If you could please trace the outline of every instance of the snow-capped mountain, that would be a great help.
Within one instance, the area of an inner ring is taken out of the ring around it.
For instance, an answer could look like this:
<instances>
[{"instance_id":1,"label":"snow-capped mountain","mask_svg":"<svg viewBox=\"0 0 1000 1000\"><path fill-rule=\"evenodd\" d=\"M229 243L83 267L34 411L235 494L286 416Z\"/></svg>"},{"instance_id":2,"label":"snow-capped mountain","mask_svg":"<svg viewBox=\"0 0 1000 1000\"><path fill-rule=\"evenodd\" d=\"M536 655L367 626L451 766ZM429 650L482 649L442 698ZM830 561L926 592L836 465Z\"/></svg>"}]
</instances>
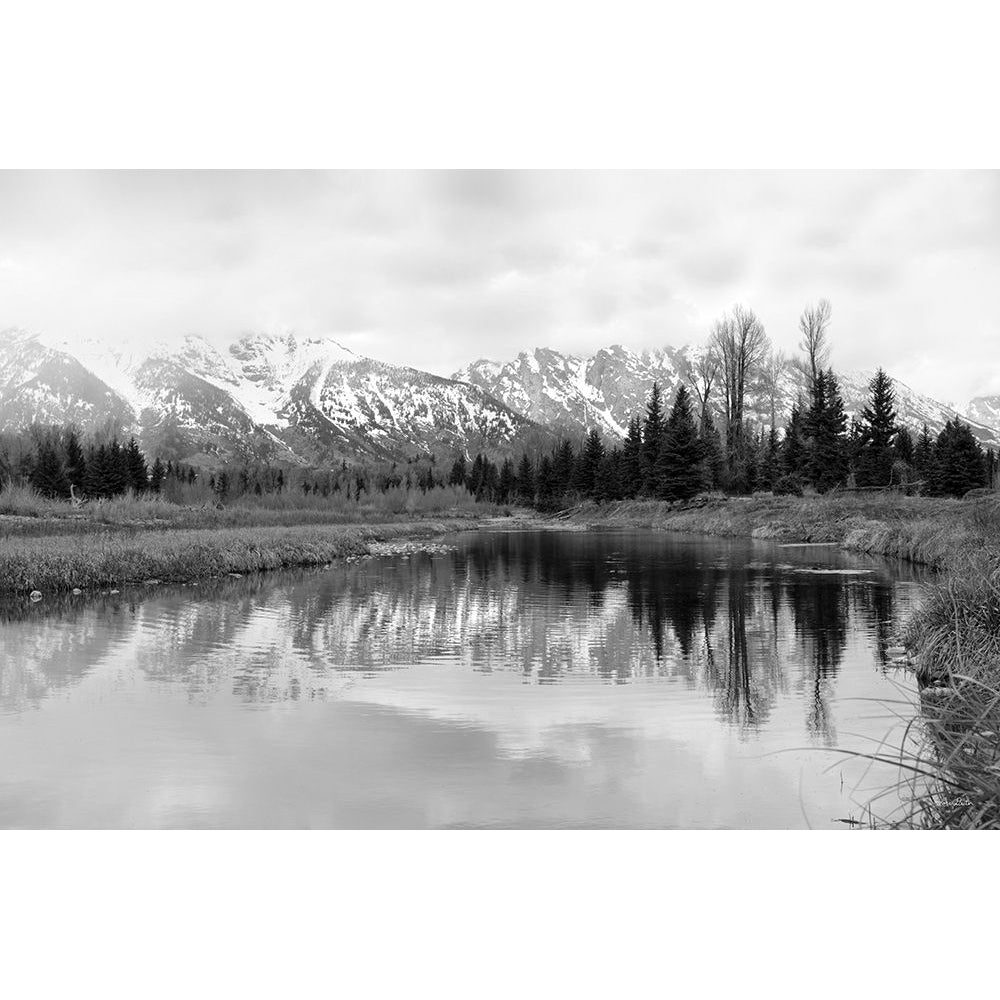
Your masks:
<instances>
[{"instance_id":1,"label":"snow-capped mountain","mask_svg":"<svg viewBox=\"0 0 1000 1000\"><path fill-rule=\"evenodd\" d=\"M475 386L356 355L331 338L257 334L245 336L222 351L197 336L137 354L107 348L97 341L64 341L16 330L0 332L0 428L20 427L32 422L73 422L87 429L112 424L122 432L137 432L146 450L195 462L210 462L233 456L271 458L312 463L359 457L399 458L425 451L447 456L456 451L511 451L516 442L541 431L535 424Z\"/></svg>"},{"instance_id":2,"label":"snow-capped mountain","mask_svg":"<svg viewBox=\"0 0 1000 1000\"><path fill-rule=\"evenodd\" d=\"M684 376L693 358L693 350L669 348L637 355L618 344L582 359L544 347L520 354L506 365L481 359L456 373L452 377L477 385L512 408L538 422L575 434L594 427L615 437L624 437L630 417L641 410L655 380L670 395Z\"/></svg>"},{"instance_id":3,"label":"snow-capped mountain","mask_svg":"<svg viewBox=\"0 0 1000 1000\"><path fill-rule=\"evenodd\" d=\"M523 353L505 363L482 359L455 373L454 377L478 386L531 419L576 436L594 426L610 436L624 437L630 416L642 412L654 380L659 383L668 402L689 372L701 349L688 346L638 354L616 344L584 359L545 348ZM898 420L918 433L925 422L932 433L939 431L948 420L960 415L984 446L1000 446L1000 398L978 401L964 414L894 379ZM849 419L859 414L868 401L871 372L838 373L842 394ZM801 372L789 362L778 381L775 403L779 424L783 422L797 397L805 394L805 380ZM770 394L757 386L748 392L749 416L763 426L770 426Z\"/></svg>"},{"instance_id":4,"label":"snow-capped mountain","mask_svg":"<svg viewBox=\"0 0 1000 1000\"><path fill-rule=\"evenodd\" d=\"M1000 395L974 397L965 409L967 418L992 427L1000 427Z\"/></svg>"},{"instance_id":5,"label":"snow-capped mountain","mask_svg":"<svg viewBox=\"0 0 1000 1000\"><path fill-rule=\"evenodd\" d=\"M357 458L398 459L430 451L445 460L458 451L508 454L551 438L551 430L577 436L594 426L609 438L623 437L632 414L641 413L654 381L661 385L668 403L703 348L685 347L635 353L617 344L583 358L540 347L505 363L480 360L447 378L358 356L332 338L274 334L250 334L221 349L198 336L140 351L111 348L97 339L58 339L17 330L0 331L0 429L19 428L31 423L75 423L84 428L113 426L121 433L136 433L148 452L203 465L238 457L322 464ZM896 381L896 405L901 421L918 431L924 422L935 433L959 412ZM1000 446L1000 397L980 397L961 415L984 445ZM858 414L867 401L870 372L841 373L841 390L850 417ZM781 423L803 388L803 376L790 363L780 376L774 403ZM763 426L770 425L771 394L751 386L749 416Z\"/></svg>"}]
</instances>

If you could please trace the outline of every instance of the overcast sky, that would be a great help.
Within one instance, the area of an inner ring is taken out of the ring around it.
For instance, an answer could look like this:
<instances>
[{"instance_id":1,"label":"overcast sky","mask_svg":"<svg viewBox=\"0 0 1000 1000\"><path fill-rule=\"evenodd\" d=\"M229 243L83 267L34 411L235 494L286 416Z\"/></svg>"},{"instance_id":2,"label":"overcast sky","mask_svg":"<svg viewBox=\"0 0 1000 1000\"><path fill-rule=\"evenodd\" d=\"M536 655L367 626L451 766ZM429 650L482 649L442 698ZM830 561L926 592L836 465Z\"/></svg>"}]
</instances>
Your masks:
<instances>
[{"instance_id":1,"label":"overcast sky","mask_svg":"<svg viewBox=\"0 0 1000 1000\"><path fill-rule=\"evenodd\" d=\"M704 340L714 318L738 301L756 309L775 345L794 351L800 310L823 295L833 301L833 365L846 370L882 365L917 389L951 402L1000 388L1000 312L993 307L1000 280L1000 172L322 172L0 172L0 329L11 326L139 344L199 333L218 343L250 329L329 333L358 353L446 374L481 356L505 361L522 349L545 345L581 354L618 342L637 350Z\"/></svg>"}]
</instances>

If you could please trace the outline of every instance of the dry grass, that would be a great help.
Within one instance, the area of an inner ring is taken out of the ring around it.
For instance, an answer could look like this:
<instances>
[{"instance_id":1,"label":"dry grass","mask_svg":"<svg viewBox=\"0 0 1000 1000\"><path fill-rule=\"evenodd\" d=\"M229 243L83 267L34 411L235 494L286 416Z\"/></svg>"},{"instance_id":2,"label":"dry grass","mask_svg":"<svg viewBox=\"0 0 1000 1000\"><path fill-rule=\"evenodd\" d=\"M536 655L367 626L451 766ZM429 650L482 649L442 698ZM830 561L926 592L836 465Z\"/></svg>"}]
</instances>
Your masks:
<instances>
[{"instance_id":1,"label":"dry grass","mask_svg":"<svg viewBox=\"0 0 1000 1000\"><path fill-rule=\"evenodd\" d=\"M935 567L945 567L956 551L969 550L974 540L982 537L980 512L983 506L1000 513L1000 504L993 500L971 501L915 497L890 494L844 494L805 497L775 496L768 494L728 498L721 495L708 495L685 507L657 501L626 501L602 505L587 504L563 515L562 519L597 525L648 527L696 533L789 541L837 543L850 550L906 559ZM1000 527L990 529L1000 542Z\"/></svg>"},{"instance_id":2,"label":"dry grass","mask_svg":"<svg viewBox=\"0 0 1000 1000\"><path fill-rule=\"evenodd\" d=\"M73 589L99 589L156 579L160 581L185 581L234 573L242 574L287 567L324 564L334 559L367 552L370 543L394 538L432 535L463 526L462 521L425 521L376 525L184 529L79 535L75 537L9 538L0 548L0 592L23 594L35 590L45 594Z\"/></svg>"},{"instance_id":3,"label":"dry grass","mask_svg":"<svg viewBox=\"0 0 1000 1000\"><path fill-rule=\"evenodd\" d=\"M0 537L78 534L113 529L173 529L287 526L335 524L379 524L425 517L480 517L499 513L493 505L479 503L464 489L445 487L427 491L395 489L383 493L363 494L358 501L339 494L325 497L286 493L257 497L247 496L230 505L185 506L157 497L130 494L76 508L68 502L47 499L28 487L7 485L0 492Z\"/></svg>"}]
</instances>

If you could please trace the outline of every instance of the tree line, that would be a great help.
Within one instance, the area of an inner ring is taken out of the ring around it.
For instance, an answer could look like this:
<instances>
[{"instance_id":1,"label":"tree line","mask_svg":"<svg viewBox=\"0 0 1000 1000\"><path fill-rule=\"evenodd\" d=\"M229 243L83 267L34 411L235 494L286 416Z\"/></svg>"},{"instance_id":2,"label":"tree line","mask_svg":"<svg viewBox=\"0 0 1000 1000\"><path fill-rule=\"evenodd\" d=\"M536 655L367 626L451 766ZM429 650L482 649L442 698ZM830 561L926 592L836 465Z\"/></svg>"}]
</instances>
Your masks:
<instances>
[{"instance_id":1,"label":"tree line","mask_svg":"<svg viewBox=\"0 0 1000 1000\"><path fill-rule=\"evenodd\" d=\"M701 492L720 491L737 495L763 491L801 495L807 490L824 493L834 489L893 489L933 496L957 496L998 481L998 459L994 450L984 451L967 424L954 417L934 436L925 424L917 437L899 422L892 379L879 367L869 385L869 399L860 414L849 424L837 376L829 365L831 305L823 299L800 316L801 356L792 361L804 376L806 391L797 398L782 431L778 429L777 410L786 358L769 348L763 325L751 310L739 306L715 324L708 347L678 386L667 413L660 385L653 384L644 411L630 418L623 445L609 448L594 428L577 448L565 440L537 459L522 454L509 488L520 503L556 510L584 498L600 501L645 498L686 501ZM762 429L746 418L747 401L751 393L770 401L771 425Z\"/></svg>"}]
</instances>

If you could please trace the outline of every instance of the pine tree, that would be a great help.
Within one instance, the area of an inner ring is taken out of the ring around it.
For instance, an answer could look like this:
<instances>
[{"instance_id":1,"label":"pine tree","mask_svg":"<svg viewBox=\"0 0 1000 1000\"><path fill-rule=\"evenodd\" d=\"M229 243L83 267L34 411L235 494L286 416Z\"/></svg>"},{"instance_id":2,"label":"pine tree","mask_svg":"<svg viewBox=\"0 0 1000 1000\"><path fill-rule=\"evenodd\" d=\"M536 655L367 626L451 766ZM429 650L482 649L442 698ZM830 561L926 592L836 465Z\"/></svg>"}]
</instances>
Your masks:
<instances>
[{"instance_id":1,"label":"pine tree","mask_svg":"<svg viewBox=\"0 0 1000 1000\"><path fill-rule=\"evenodd\" d=\"M569 440L563 440L557 448L552 461L552 482L553 497L561 506L566 506L570 501L570 495L573 489L576 458L572 444Z\"/></svg>"},{"instance_id":2,"label":"pine tree","mask_svg":"<svg viewBox=\"0 0 1000 1000\"><path fill-rule=\"evenodd\" d=\"M623 447L620 476L621 480L621 490L625 497L632 498L638 495L642 491L644 480L643 459L642 424L639 416L634 416L629 422L628 428Z\"/></svg>"},{"instance_id":3,"label":"pine tree","mask_svg":"<svg viewBox=\"0 0 1000 1000\"><path fill-rule=\"evenodd\" d=\"M165 477L165 469L159 456L157 456L153 465L150 478L150 490L155 494L160 494Z\"/></svg>"},{"instance_id":4,"label":"pine tree","mask_svg":"<svg viewBox=\"0 0 1000 1000\"><path fill-rule=\"evenodd\" d=\"M816 489L825 492L834 487L843 484L848 472L846 431L847 419L837 380L832 370L818 372L813 384L812 402L806 421L809 446L807 465L807 474Z\"/></svg>"},{"instance_id":5,"label":"pine tree","mask_svg":"<svg viewBox=\"0 0 1000 1000\"><path fill-rule=\"evenodd\" d=\"M933 471L934 441L925 422L915 445L914 452L914 464L917 475L922 482L923 492L931 493L933 489L932 483Z\"/></svg>"},{"instance_id":6,"label":"pine tree","mask_svg":"<svg viewBox=\"0 0 1000 1000\"><path fill-rule=\"evenodd\" d=\"M107 468L108 462L107 447L103 444L89 447L86 457L83 487L85 494L89 497L102 498L110 495L107 491Z\"/></svg>"},{"instance_id":7,"label":"pine tree","mask_svg":"<svg viewBox=\"0 0 1000 1000\"><path fill-rule=\"evenodd\" d=\"M537 498L536 503L538 508L542 510L551 510L555 505L555 497L556 493L553 472L552 459L547 455L543 455L539 463L537 477Z\"/></svg>"},{"instance_id":8,"label":"pine tree","mask_svg":"<svg viewBox=\"0 0 1000 1000\"><path fill-rule=\"evenodd\" d=\"M663 444L664 420L663 416L661 391L658 383L654 382L646 409L646 414L643 426L642 437L643 479L641 491L651 496L658 494L657 469L658 461Z\"/></svg>"},{"instance_id":9,"label":"pine tree","mask_svg":"<svg viewBox=\"0 0 1000 1000\"><path fill-rule=\"evenodd\" d=\"M996 452L992 448L988 448L986 454L986 485L993 489L997 489L998 472L1000 469L1000 463Z\"/></svg>"},{"instance_id":10,"label":"pine tree","mask_svg":"<svg viewBox=\"0 0 1000 1000\"><path fill-rule=\"evenodd\" d=\"M957 418L948 421L935 441L932 469L932 486L936 496L963 496L968 490L984 486L986 482L986 468L982 449L969 427Z\"/></svg>"},{"instance_id":11,"label":"pine tree","mask_svg":"<svg viewBox=\"0 0 1000 1000\"><path fill-rule=\"evenodd\" d=\"M721 436L707 408L703 412L699 430L699 435L702 447L703 481L705 489L722 489L725 481L726 470L725 457Z\"/></svg>"},{"instance_id":12,"label":"pine tree","mask_svg":"<svg viewBox=\"0 0 1000 1000\"><path fill-rule=\"evenodd\" d=\"M805 475L808 455L805 439L805 423L800 404L796 402L791 409L789 419L782 442L780 452L780 457L782 472L786 476L801 480Z\"/></svg>"},{"instance_id":13,"label":"pine tree","mask_svg":"<svg viewBox=\"0 0 1000 1000\"><path fill-rule=\"evenodd\" d=\"M75 428L71 427L66 432L64 449L65 453L65 471L68 482L78 489L82 489L86 472L86 459L80 438Z\"/></svg>"},{"instance_id":14,"label":"pine tree","mask_svg":"<svg viewBox=\"0 0 1000 1000\"><path fill-rule=\"evenodd\" d=\"M127 470L127 487L138 493L144 492L148 487L148 468L144 457L134 437L132 437L125 449L125 462Z\"/></svg>"},{"instance_id":15,"label":"pine tree","mask_svg":"<svg viewBox=\"0 0 1000 1000\"><path fill-rule=\"evenodd\" d=\"M668 500L688 500L702 490L704 486L702 463L703 452L691 406L690 397L686 386L682 383L679 387L664 431L663 444L658 457L655 473L655 479L659 487L659 495Z\"/></svg>"},{"instance_id":16,"label":"pine tree","mask_svg":"<svg viewBox=\"0 0 1000 1000\"><path fill-rule=\"evenodd\" d=\"M63 499L69 496L69 485L59 452L51 438L47 436L39 442L36 456L32 465L29 477L30 484L41 494L52 499Z\"/></svg>"},{"instance_id":17,"label":"pine tree","mask_svg":"<svg viewBox=\"0 0 1000 1000\"><path fill-rule=\"evenodd\" d=\"M622 452L616 448L602 457L595 479L595 498L598 502L602 502L623 499L622 474Z\"/></svg>"},{"instance_id":18,"label":"pine tree","mask_svg":"<svg viewBox=\"0 0 1000 1000\"><path fill-rule=\"evenodd\" d=\"M499 475L497 489L497 503L506 504L511 502L513 498L515 490L516 479L513 461L508 457L503 460Z\"/></svg>"},{"instance_id":19,"label":"pine tree","mask_svg":"<svg viewBox=\"0 0 1000 1000\"><path fill-rule=\"evenodd\" d=\"M115 437L107 447L104 475L104 490L103 495L110 497L121 495L129 488L130 480L127 454Z\"/></svg>"},{"instance_id":20,"label":"pine tree","mask_svg":"<svg viewBox=\"0 0 1000 1000\"><path fill-rule=\"evenodd\" d=\"M484 473L484 456L480 453L478 453L473 461L472 468L468 478L467 485L468 491L474 495L479 495L483 487Z\"/></svg>"},{"instance_id":21,"label":"pine tree","mask_svg":"<svg viewBox=\"0 0 1000 1000\"><path fill-rule=\"evenodd\" d=\"M893 443L893 448L897 459L905 463L909 466L913 466L914 462L914 455L915 447L913 438L908 428L901 426L898 430Z\"/></svg>"},{"instance_id":22,"label":"pine tree","mask_svg":"<svg viewBox=\"0 0 1000 1000\"><path fill-rule=\"evenodd\" d=\"M466 460L464 453L454 461L449 477L449 484L453 486L466 486L467 471Z\"/></svg>"},{"instance_id":23,"label":"pine tree","mask_svg":"<svg viewBox=\"0 0 1000 1000\"><path fill-rule=\"evenodd\" d=\"M759 488L767 490L773 490L776 483L781 474L779 438L776 426L770 426L763 452L759 476Z\"/></svg>"},{"instance_id":24,"label":"pine tree","mask_svg":"<svg viewBox=\"0 0 1000 1000\"><path fill-rule=\"evenodd\" d=\"M522 457L517 470L517 497L519 502L528 506L534 505L535 497L535 479L533 465L526 452Z\"/></svg>"},{"instance_id":25,"label":"pine tree","mask_svg":"<svg viewBox=\"0 0 1000 1000\"><path fill-rule=\"evenodd\" d=\"M587 497L593 497L595 493L597 475L605 455L605 449L599 433L596 429L591 429L588 434L582 451L576 464L575 473L575 483L577 490Z\"/></svg>"},{"instance_id":26,"label":"pine tree","mask_svg":"<svg viewBox=\"0 0 1000 1000\"><path fill-rule=\"evenodd\" d=\"M861 445L857 468L857 485L871 487L888 486L891 481L894 456L891 445L897 430L894 392L891 378L879 367L870 383L871 400L861 413Z\"/></svg>"}]
</instances>

